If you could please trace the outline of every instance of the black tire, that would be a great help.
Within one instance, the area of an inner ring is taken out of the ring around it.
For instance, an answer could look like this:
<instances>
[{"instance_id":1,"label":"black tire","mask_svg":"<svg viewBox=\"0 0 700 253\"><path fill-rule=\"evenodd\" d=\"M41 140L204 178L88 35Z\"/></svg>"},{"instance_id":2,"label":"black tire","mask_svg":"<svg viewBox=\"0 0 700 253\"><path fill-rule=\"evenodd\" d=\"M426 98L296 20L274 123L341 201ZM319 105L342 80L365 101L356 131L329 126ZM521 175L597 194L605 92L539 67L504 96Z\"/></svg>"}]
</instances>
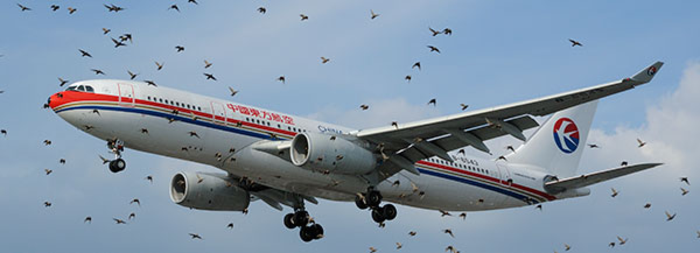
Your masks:
<instances>
[{"instance_id":1,"label":"black tire","mask_svg":"<svg viewBox=\"0 0 700 253\"><path fill-rule=\"evenodd\" d=\"M367 203L368 206L373 207L378 207L380 204L382 200L382 198L381 194L377 191L369 191L365 199Z\"/></svg>"},{"instance_id":2,"label":"black tire","mask_svg":"<svg viewBox=\"0 0 700 253\"><path fill-rule=\"evenodd\" d=\"M371 213L372 219L377 223L381 223L385 221L386 219L380 209L373 209Z\"/></svg>"},{"instance_id":3,"label":"black tire","mask_svg":"<svg viewBox=\"0 0 700 253\"><path fill-rule=\"evenodd\" d=\"M294 213L294 225L298 226L299 227L304 227L308 224L309 220L309 216L308 212L304 211L298 211Z\"/></svg>"},{"instance_id":4,"label":"black tire","mask_svg":"<svg viewBox=\"0 0 700 253\"><path fill-rule=\"evenodd\" d=\"M367 209L368 207L367 203L365 202L365 198L362 197L358 195L356 195L355 198L355 203L358 208L362 210Z\"/></svg>"},{"instance_id":5,"label":"black tire","mask_svg":"<svg viewBox=\"0 0 700 253\"><path fill-rule=\"evenodd\" d=\"M124 160L120 158L117 159L109 162L109 168L111 172L116 173L120 172L124 170L126 166L126 164Z\"/></svg>"},{"instance_id":6,"label":"black tire","mask_svg":"<svg viewBox=\"0 0 700 253\"><path fill-rule=\"evenodd\" d=\"M309 242L314 239L311 229L308 227L305 226L300 229L300 236L303 242Z\"/></svg>"},{"instance_id":7,"label":"black tire","mask_svg":"<svg viewBox=\"0 0 700 253\"><path fill-rule=\"evenodd\" d=\"M397 211L395 207L391 204L388 204L381 208L382 213L386 220L393 220L397 215Z\"/></svg>"},{"instance_id":8,"label":"black tire","mask_svg":"<svg viewBox=\"0 0 700 253\"><path fill-rule=\"evenodd\" d=\"M319 224L314 224L308 227L311 231L311 235L313 236L313 239L319 239L323 238L324 234L324 232L323 227Z\"/></svg>"},{"instance_id":9,"label":"black tire","mask_svg":"<svg viewBox=\"0 0 700 253\"><path fill-rule=\"evenodd\" d=\"M296 228L296 226L294 222L294 214L292 213L288 213L288 214L284 216L284 224L288 229L292 229Z\"/></svg>"}]
</instances>

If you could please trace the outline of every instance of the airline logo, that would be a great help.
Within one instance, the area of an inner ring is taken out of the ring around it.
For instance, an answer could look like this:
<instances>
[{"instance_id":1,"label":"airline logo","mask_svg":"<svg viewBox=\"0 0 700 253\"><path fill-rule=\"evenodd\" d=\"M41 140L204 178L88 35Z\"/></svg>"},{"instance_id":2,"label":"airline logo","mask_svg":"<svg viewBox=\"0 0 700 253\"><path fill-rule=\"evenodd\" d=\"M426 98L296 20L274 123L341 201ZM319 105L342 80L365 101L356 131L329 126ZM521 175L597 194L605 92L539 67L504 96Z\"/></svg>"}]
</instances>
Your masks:
<instances>
[{"instance_id":1,"label":"airline logo","mask_svg":"<svg viewBox=\"0 0 700 253\"><path fill-rule=\"evenodd\" d=\"M567 154L573 153L579 145L579 131L574 121L568 118L559 118L554 125L553 132L554 136L554 140L558 148L563 152Z\"/></svg>"},{"instance_id":2,"label":"airline logo","mask_svg":"<svg viewBox=\"0 0 700 253\"><path fill-rule=\"evenodd\" d=\"M647 73L649 76L653 76L657 71L657 68L655 66L651 66L647 71Z\"/></svg>"}]
</instances>

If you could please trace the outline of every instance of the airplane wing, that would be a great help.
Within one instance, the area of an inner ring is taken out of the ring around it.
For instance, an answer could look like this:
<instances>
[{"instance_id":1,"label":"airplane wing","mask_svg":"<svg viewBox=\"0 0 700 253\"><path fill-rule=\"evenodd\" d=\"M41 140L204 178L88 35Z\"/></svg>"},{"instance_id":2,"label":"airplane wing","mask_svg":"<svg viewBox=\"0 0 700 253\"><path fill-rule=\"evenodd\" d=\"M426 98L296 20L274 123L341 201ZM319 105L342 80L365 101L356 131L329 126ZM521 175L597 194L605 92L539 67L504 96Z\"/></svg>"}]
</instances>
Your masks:
<instances>
[{"instance_id":1,"label":"airplane wing","mask_svg":"<svg viewBox=\"0 0 700 253\"><path fill-rule=\"evenodd\" d=\"M413 173L417 173L413 165L416 161L430 157L437 156L447 160L453 160L446 152L462 147L470 146L485 152L490 152L484 141L508 134L525 141L523 130L539 126L531 116L544 116L562 110L628 90L651 81L654 75L662 66L663 62L657 62L640 71L631 77L608 83L577 90L511 104L414 122L403 123L399 122L397 126L390 126L361 130L355 133L357 137L379 145L384 153L392 163L384 163L380 168L381 180L403 169Z\"/></svg>"},{"instance_id":2,"label":"airplane wing","mask_svg":"<svg viewBox=\"0 0 700 253\"><path fill-rule=\"evenodd\" d=\"M627 166L605 170L583 175L547 182L544 187L547 192L555 194L574 189L580 188L612 179L630 174L662 165L662 163L648 163L646 164L642 164Z\"/></svg>"}]
</instances>

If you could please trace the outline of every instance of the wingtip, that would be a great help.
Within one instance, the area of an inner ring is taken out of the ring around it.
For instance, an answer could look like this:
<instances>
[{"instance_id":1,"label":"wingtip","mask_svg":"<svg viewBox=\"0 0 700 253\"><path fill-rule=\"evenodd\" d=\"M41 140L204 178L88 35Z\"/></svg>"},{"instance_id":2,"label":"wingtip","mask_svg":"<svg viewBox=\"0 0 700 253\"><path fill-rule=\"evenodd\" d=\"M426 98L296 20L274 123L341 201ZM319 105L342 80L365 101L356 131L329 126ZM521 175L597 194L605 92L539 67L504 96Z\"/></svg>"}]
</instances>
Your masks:
<instances>
[{"instance_id":1,"label":"wingtip","mask_svg":"<svg viewBox=\"0 0 700 253\"><path fill-rule=\"evenodd\" d=\"M635 85L640 85L648 82L652 80L655 75L661 68L664 64L664 62L658 61L656 61L656 62L640 71L636 74L630 78L628 78L638 83Z\"/></svg>"}]
</instances>

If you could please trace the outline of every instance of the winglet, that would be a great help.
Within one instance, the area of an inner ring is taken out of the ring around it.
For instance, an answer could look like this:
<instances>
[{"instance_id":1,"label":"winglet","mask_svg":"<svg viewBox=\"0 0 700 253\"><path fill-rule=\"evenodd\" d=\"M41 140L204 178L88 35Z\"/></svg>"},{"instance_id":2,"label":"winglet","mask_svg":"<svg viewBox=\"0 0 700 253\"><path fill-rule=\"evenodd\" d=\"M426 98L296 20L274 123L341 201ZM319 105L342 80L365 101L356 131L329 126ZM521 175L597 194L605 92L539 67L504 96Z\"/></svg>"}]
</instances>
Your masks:
<instances>
[{"instance_id":1,"label":"winglet","mask_svg":"<svg viewBox=\"0 0 700 253\"><path fill-rule=\"evenodd\" d=\"M629 79L638 83L634 85L640 85L648 82L651 81L654 76L663 65L665 63L658 61L651 65L652 66L647 67L636 74L630 78Z\"/></svg>"}]
</instances>

